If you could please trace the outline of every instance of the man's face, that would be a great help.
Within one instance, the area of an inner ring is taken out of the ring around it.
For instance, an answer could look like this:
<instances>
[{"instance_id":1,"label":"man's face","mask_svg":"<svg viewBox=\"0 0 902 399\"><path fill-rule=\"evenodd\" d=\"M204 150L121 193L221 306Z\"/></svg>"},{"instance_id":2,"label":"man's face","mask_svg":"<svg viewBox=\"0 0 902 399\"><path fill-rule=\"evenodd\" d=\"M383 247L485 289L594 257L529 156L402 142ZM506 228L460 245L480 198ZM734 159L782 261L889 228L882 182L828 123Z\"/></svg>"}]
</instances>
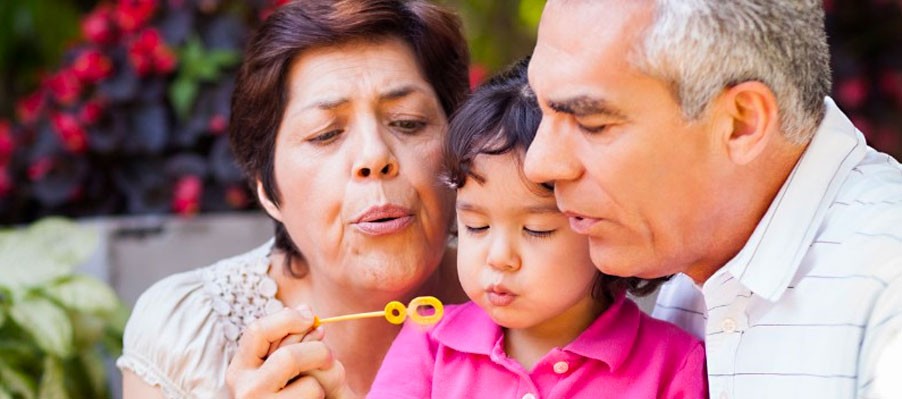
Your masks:
<instances>
[{"instance_id":1,"label":"man's face","mask_svg":"<svg viewBox=\"0 0 902 399\"><path fill-rule=\"evenodd\" d=\"M529 67L529 79L542 109L542 123L525 159L526 176L536 182L553 182L558 207L567 214L574 230L589 237L592 262L604 273L621 276L658 277L681 271L689 272L708 260L709 247L718 245L718 238L712 236L730 198L721 198L729 190L727 158L706 117L693 122L684 120L678 103L666 82L647 76L629 64L628 57L652 17L652 8L643 1L582 2L550 2L542 17L535 51Z\"/></svg>"}]
</instances>

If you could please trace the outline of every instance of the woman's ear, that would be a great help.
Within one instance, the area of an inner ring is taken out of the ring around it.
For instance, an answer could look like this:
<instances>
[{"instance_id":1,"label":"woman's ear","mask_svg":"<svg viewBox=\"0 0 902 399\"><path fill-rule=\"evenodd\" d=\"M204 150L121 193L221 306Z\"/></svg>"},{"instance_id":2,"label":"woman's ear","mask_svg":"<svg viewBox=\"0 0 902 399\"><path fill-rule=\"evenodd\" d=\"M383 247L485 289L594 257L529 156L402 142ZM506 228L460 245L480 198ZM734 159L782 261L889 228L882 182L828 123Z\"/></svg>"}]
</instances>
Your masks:
<instances>
[{"instance_id":1,"label":"woman's ear","mask_svg":"<svg viewBox=\"0 0 902 399\"><path fill-rule=\"evenodd\" d=\"M723 139L727 150L727 154L731 161L738 165L746 165L757 159L762 154L769 143L781 135L776 98L770 88L761 82L750 81L738 84L727 89L720 97L721 108L729 119L730 128L725 130Z\"/></svg>"},{"instance_id":2,"label":"woman's ear","mask_svg":"<svg viewBox=\"0 0 902 399\"><path fill-rule=\"evenodd\" d=\"M256 190L257 196L264 209L271 217L280 222L282 222L281 212L278 206L269 198L264 189L261 181L258 178L256 181Z\"/></svg>"}]
</instances>

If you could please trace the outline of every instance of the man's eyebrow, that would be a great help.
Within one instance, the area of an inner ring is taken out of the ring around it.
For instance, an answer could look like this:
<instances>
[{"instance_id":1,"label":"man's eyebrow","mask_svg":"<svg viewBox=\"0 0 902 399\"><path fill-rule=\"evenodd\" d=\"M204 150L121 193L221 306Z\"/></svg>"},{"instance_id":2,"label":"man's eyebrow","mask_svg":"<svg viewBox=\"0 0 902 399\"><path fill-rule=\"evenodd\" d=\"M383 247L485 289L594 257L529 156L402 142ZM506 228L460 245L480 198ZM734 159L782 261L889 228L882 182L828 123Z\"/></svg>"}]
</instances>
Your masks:
<instances>
[{"instance_id":1,"label":"man's eyebrow","mask_svg":"<svg viewBox=\"0 0 902 399\"><path fill-rule=\"evenodd\" d=\"M579 116L599 115L599 114L621 119L626 118L623 112L612 106L607 102L601 99L592 98L587 96L580 96L563 100L548 100L548 107L557 112Z\"/></svg>"}]
</instances>

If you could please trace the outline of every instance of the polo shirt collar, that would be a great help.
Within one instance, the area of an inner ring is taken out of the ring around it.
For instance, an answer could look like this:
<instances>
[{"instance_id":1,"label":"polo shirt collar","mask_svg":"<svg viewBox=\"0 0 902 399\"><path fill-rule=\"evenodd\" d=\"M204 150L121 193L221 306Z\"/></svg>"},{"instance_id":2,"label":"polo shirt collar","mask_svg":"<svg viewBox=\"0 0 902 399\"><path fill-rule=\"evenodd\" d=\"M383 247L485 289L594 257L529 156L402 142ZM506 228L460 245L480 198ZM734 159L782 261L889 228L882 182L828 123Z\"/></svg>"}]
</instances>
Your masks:
<instances>
[{"instance_id":1,"label":"polo shirt collar","mask_svg":"<svg viewBox=\"0 0 902 399\"><path fill-rule=\"evenodd\" d=\"M837 195L841 186L854 167L865 157L867 146L863 136L839 109L830 97L825 98L826 115L800 160L778 193L746 244L734 258L725 265L724 269L755 294L773 302L779 300L797 272L805 254L812 243L830 205Z\"/></svg>"},{"instance_id":2,"label":"polo shirt collar","mask_svg":"<svg viewBox=\"0 0 902 399\"><path fill-rule=\"evenodd\" d=\"M635 343L640 327L640 312L636 305L621 293L608 308L581 334L572 342L565 346L561 351L604 362L614 371L625 362ZM433 331L433 335L438 342L459 352L491 356L498 346L503 344L503 332L501 327L494 323L488 315L473 302L468 302L457 312L448 315Z\"/></svg>"}]
</instances>

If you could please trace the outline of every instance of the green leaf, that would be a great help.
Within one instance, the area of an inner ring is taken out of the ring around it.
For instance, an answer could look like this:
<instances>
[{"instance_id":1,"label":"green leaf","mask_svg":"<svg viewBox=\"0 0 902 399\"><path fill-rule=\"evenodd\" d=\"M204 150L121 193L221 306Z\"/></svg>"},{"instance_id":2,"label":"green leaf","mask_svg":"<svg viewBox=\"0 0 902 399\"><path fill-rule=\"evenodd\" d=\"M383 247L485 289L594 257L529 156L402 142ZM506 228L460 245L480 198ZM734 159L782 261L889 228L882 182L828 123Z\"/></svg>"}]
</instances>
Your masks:
<instances>
[{"instance_id":1,"label":"green leaf","mask_svg":"<svg viewBox=\"0 0 902 399\"><path fill-rule=\"evenodd\" d=\"M14 304L10 309L10 315L13 321L32 336L39 347L48 353L61 358L68 358L73 353L73 335L72 326L68 317L64 311L47 299L39 297L30 297Z\"/></svg>"},{"instance_id":2,"label":"green leaf","mask_svg":"<svg viewBox=\"0 0 902 399\"><path fill-rule=\"evenodd\" d=\"M199 91L199 84L195 81L181 76L172 83L169 89L169 99L180 120L185 120L192 108Z\"/></svg>"},{"instance_id":3,"label":"green leaf","mask_svg":"<svg viewBox=\"0 0 902 399\"><path fill-rule=\"evenodd\" d=\"M539 23L540 17L545 4L545 0L521 0L519 4L518 11L519 20L531 30L536 29Z\"/></svg>"},{"instance_id":4,"label":"green leaf","mask_svg":"<svg viewBox=\"0 0 902 399\"><path fill-rule=\"evenodd\" d=\"M119 300L115 292L103 282L88 276L77 275L65 280L46 289L44 294L53 299L54 299L70 310L95 314L102 314L111 313L115 310Z\"/></svg>"},{"instance_id":5,"label":"green leaf","mask_svg":"<svg viewBox=\"0 0 902 399\"><path fill-rule=\"evenodd\" d=\"M0 399L13 399L12 394L8 391L1 385L0 386Z\"/></svg>"},{"instance_id":6,"label":"green leaf","mask_svg":"<svg viewBox=\"0 0 902 399\"><path fill-rule=\"evenodd\" d=\"M79 353L79 360L84 369L85 373L88 377L89 382L93 392L97 393L106 392L107 388L106 375L106 370L101 355L95 350L87 350Z\"/></svg>"},{"instance_id":7,"label":"green leaf","mask_svg":"<svg viewBox=\"0 0 902 399\"><path fill-rule=\"evenodd\" d=\"M44 371L40 382L38 394L38 399L68 399L69 397L65 385L65 377L61 363L56 357L49 356L44 359Z\"/></svg>"},{"instance_id":8,"label":"green leaf","mask_svg":"<svg viewBox=\"0 0 902 399\"><path fill-rule=\"evenodd\" d=\"M97 233L93 229L85 228L63 218L45 218L24 229L8 230L0 233L0 286L7 287L14 292L45 284L71 273L75 266L84 262L95 251L97 243Z\"/></svg>"},{"instance_id":9,"label":"green leaf","mask_svg":"<svg viewBox=\"0 0 902 399\"><path fill-rule=\"evenodd\" d=\"M241 60L241 56L239 52L234 50L212 50L207 53L206 58L208 62L214 64L220 68L226 68L237 64Z\"/></svg>"},{"instance_id":10,"label":"green leaf","mask_svg":"<svg viewBox=\"0 0 902 399\"><path fill-rule=\"evenodd\" d=\"M0 306L0 328L2 328L5 323L7 317L6 314L7 312L3 306Z\"/></svg>"},{"instance_id":11,"label":"green leaf","mask_svg":"<svg viewBox=\"0 0 902 399\"><path fill-rule=\"evenodd\" d=\"M4 363L3 358L0 358L0 384L7 389L9 393L17 395L25 399L35 399L36 382L24 374L10 367Z\"/></svg>"}]
</instances>

